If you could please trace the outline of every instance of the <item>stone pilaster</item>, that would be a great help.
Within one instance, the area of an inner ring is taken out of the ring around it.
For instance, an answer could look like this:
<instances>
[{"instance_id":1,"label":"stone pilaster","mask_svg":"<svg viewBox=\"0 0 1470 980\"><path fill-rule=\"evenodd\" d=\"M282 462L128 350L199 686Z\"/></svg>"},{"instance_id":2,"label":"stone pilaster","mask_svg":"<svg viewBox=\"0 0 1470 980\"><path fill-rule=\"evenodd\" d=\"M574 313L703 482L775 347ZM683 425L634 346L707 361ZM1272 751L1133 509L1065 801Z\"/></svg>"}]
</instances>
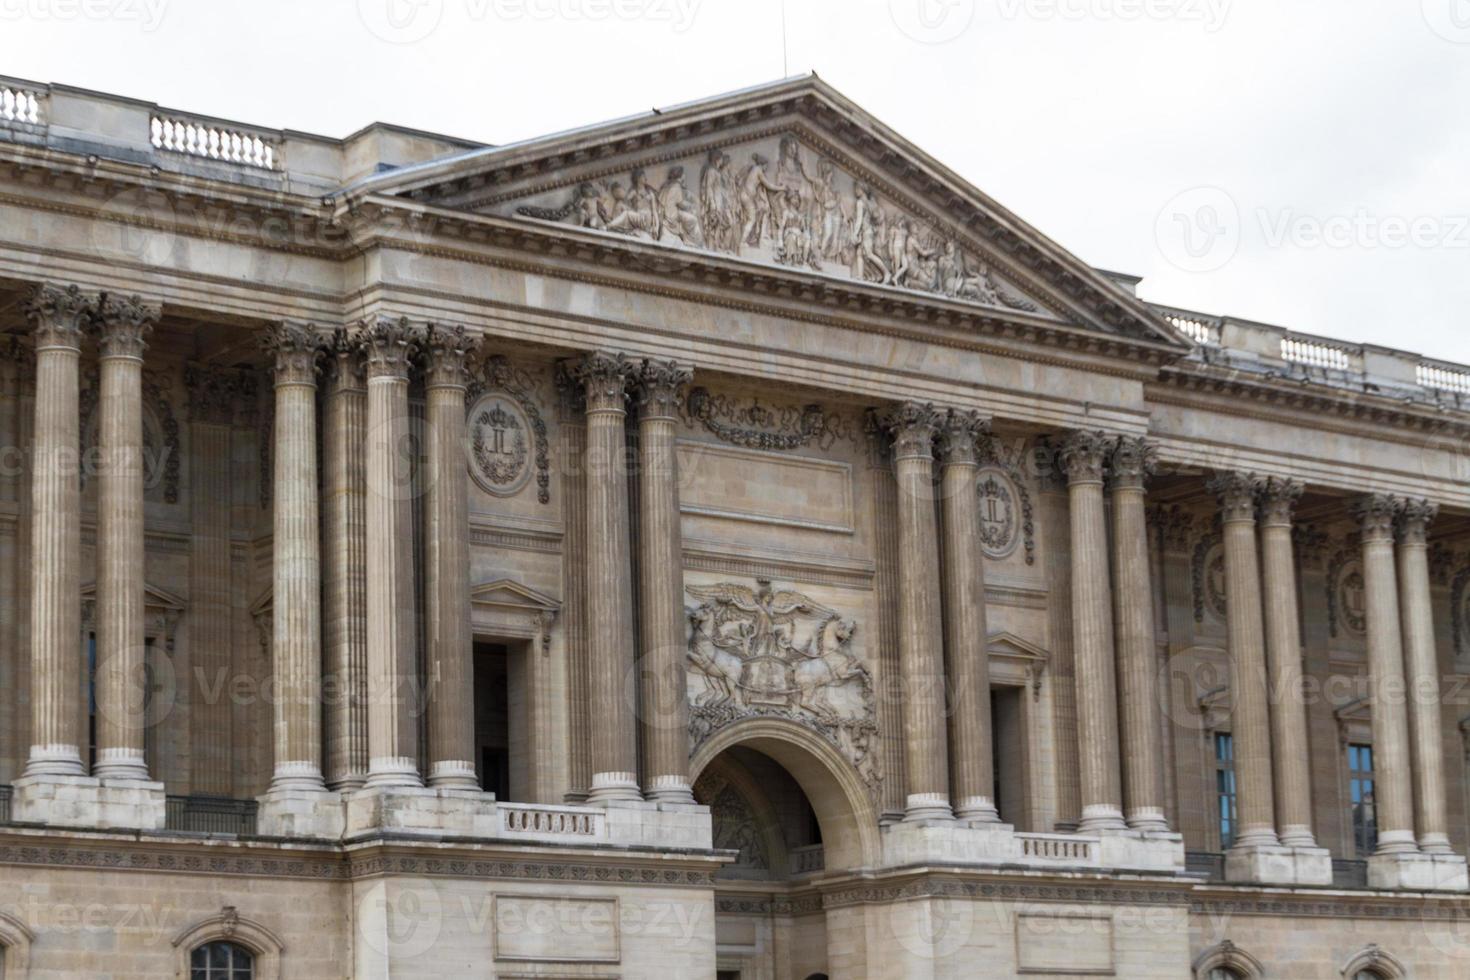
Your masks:
<instances>
[{"instance_id":1,"label":"stone pilaster","mask_svg":"<svg viewBox=\"0 0 1470 980\"><path fill-rule=\"evenodd\" d=\"M420 344L419 333L404 319L385 319L362 326L358 335L365 364L367 384L366 476L367 480L366 570L369 731L369 770L366 787L414 787L423 785L418 769L417 670L412 524L413 464L405 450L409 437L408 385L412 359Z\"/></svg>"},{"instance_id":2,"label":"stone pilaster","mask_svg":"<svg viewBox=\"0 0 1470 980\"><path fill-rule=\"evenodd\" d=\"M147 780L148 772L144 756L145 645L144 624L144 497L142 411L142 367L147 338L159 316L159 310L138 300L108 295L102 298L95 318L100 358L97 549L97 658L96 663L97 745L94 775L105 779Z\"/></svg>"},{"instance_id":3,"label":"stone pilaster","mask_svg":"<svg viewBox=\"0 0 1470 980\"><path fill-rule=\"evenodd\" d=\"M1113 584L1124 815L1129 828L1146 831L1168 831L1164 808L1157 656L1145 502L1145 482L1155 466L1153 448L1143 437L1119 437L1110 456L1114 529Z\"/></svg>"},{"instance_id":4,"label":"stone pilaster","mask_svg":"<svg viewBox=\"0 0 1470 980\"><path fill-rule=\"evenodd\" d=\"M266 352L273 357L275 406L274 427L272 650L274 701L274 769L269 792L324 792L319 715L321 668L320 565L316 436L316 366L320 341L314 329L296 322L276 325L265 338Z\"/></svg>"},{"instance_id":5,"label":"stone pilaster","mask_svg":"<svg viewBox=\"0 0 1470 980\"><path fill-rule=\"evenodd\" d=\"M465 360L473 345L462 327L431 326L428 333L425 418L428 474L425 513L425 582L428 642L429 784L448 789L479 790L474 761L473 649L470 625L469 571L465 401L468 379Z\"/></svg>"},{"instance_id":6,"label":"stone pilaster","mask_svg":"<svg viewBox=\"0 0 1470 980\"><path fill-rule=\"evenodd\" d=\"M366 505L367 491L366 460L367 396L360 351L346 330L339 328L334 335L328 357L328 377L323 407L323 639L327 682L324 708L326 783L333 790L351 790L363 787L369 766L367 675Z\"/></svg>"},{"instance_id":7,"label":"stone pilaster","mask_svg":"<svg viewBox=\"0 0 1470 980\"><path fill-rule=\"evenodd\" d=\"M1103 470L1114 441L1101 432L1079 431L1070 434L1062 445L1060 462L1068 480L1071 551L1072 616L1077 705L1081 809L1081 832L1126 829L1121 809L1119 741L1114 650L1114 627L1107 552L1107 532L1103 490Z\"/></svg>"},{"instance_id":8,"label":"stone pilaster","mask_svg":"<svg viewBox=\"0 0 1470 980\"><path fill-rule=\"evenodd\" d=\"M949 723L951 787L957 819L987 823L1000 821L995 804L992 719L991 715L983 557L980 548L979 508L976 486L979 442L987 437L990 423L977 413L949 410L938 433L943 535L943 599L944 651L950 707Z\"/></svg>"},{"instance_id":9,"label":"stone pilaster","mask_svg":"<svg viewBox=\"0 0 1470 980\"><path fill-rule=\"evenodd\" d=\"M80 642L79 367L81 338L94 312L94 302L75 287L40 286L29 298L25 310L34 327L36 360L35 422L33 431L31 593L32 712L31 741L25 776L81 776L85 771L78 742L81 705L77 677L86 667Z\"/></svg>"},{"instance_id":10,"label":"stone pilaster","mask_svg":"<svg viewBox=\"0 0 1470 980\"><path fill-rule=\"evenodd\" d=\"M641 720L643 728L645 796L659 802L694 804L688 769L689 750L682 550L675 423L681 390L692 380L692 371L673 362L645 361L636 373L634 393L638 405L639 453L639 560Z\"/></svg>"},{"instance_id":11,"label":"stone pilaster","mask_svg":"<svg viewBox=\"0 0 1470 980\"><path fill-rule=\"evenodd\" d=\"M1268 686L1255 517L1256 497L1262 482L1255 474L1226 473L1211 481L1210 489L1220 500L1226 574L1227 640L1230 662L1230 688L1239 828L1233 845L1237 849L1280 846L1275 827Z\"/></svg>"},{"instance_id":12,"label":"stone pilaster","mask_svg":"<svg viewBox=\"0 0 1470 980\"><path fill-rule=\"evenodd\" d=\"M948 783L949 770L946 737L943 633L934 488L934 441L945 416L930 404L907 403L881 411L879 421L892 437L898 513L899 656L902 683L904 751L906 776L905 820L953 819Z\"/></svg>"},{"instance_id":13,"label":"stone pilaster","mask_svg":"<svg viewBox=\"0 0 1470 980\"><path fill-rule=\"evenodd\" d=\"M587 643L590 684L589 705L593 722L590 749L592 777L588 801L595 804L642 799L637 782L637 738L631 674L634 664L634 631L625 425L628 381L636 367L621 354L598 351L567 367L568 374L583 386L587 419L585 466L587 484L586 575Z\"/></svg>"},{"instance_id":14,"label":"stone pilaster","mask_svg":"<svg viewBox=\"0 0 1470 980\"><path fill-rule=\"evenodd\" d=\"M1417 815L1417 842L1421 850L1430 854L1452 854L1448 834L1440 703L1440 675L1433 628L1426 532L1437 513L1437 505L1421 498L1402 501L1397 517L1397 557L1401 603L1403 647L1413 779L1414 808Z\"/></svg>"},{"instance_id":15,"label":"stone pilaster","mask_svg":"<svg viewBox=\"0 0 1470 980\"><path fill-rule=\"evenodd\" d=\"M1289 847L1316 848L1313 824L1305 697L1303 687L1301 633L1292 528L1294 505L1304 489L1298 481L1271 477L1261 483L1259 501L1261 562L1263 581L1265 643L1271 690L1270 716L1276 821L1281 844Z\"/></svg>"}]
</instances>

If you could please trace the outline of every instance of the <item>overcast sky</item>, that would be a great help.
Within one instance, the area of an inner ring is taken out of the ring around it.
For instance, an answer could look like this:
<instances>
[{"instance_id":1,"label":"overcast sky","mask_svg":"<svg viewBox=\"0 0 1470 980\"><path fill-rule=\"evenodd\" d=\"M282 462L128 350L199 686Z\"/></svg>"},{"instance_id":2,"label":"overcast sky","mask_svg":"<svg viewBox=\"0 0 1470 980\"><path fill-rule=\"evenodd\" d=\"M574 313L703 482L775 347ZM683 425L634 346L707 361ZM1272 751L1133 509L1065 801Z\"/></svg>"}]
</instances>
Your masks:
<instances>
[{"instance_id":1,"label":"overcast sky","mask_svg":"<svg viewBox=\"0 0 1470 980\"><path fill-rule=\"evenodd\" d=\"M109 91L260 125L342 136L376 119L491 143L508 142L811 70L1089 263L1146 277L1140 293L1150 300L1470 361L1470 0L786 0L784 54L781 0L0 0L0 73Z\"/></svg>"}]
</instances>

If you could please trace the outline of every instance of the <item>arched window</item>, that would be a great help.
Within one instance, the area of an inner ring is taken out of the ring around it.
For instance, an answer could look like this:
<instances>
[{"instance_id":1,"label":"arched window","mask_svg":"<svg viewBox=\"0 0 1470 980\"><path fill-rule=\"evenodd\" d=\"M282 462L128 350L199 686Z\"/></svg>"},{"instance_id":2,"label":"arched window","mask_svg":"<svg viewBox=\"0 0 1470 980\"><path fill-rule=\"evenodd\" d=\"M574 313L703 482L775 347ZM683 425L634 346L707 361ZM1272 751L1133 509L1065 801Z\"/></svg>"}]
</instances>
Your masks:
<instances>
[{"instance_id":1,"label":"arched window","mask_svg":"<svg viewBox=\"0 0 1470 980\"><path fill-rule=\"evenodd\" d=\"M1250 954L1236 945L1230 939L1226 939L1205 950L1194 962L1192 976L1200 980L1261 980L1265 975L1261 963Z\"/></svg>"},{"instance_id":2,"label":"arched window","mask_svg":"<svg viewBox=\"0 0 1470 980\"><path fill-rule=\"evenodd\" d=\"M255 956L250 950L238 944L225 941L214 941L195 947L190 955L190 980L255 980L254 964Z\"/></svg>"},{"instance_id":3,"label":"arched window","mask_svg":"<svg viewBox=\"0 0 1470 980\"><path fill-rule=\"evenodd\" d=\"M1209 972L1208 980L1245 980L1244 975L1234 969L1227 967L1216 967Z\"/></svg>"},{"instance_id":4,"label":"arched window","mask_svg":"<svg viewBox=\"0 0 1470 980\"><path fill-rule=\"evenodd\" d=\"M1353 980L1387 980L1383 975L1372 969L1358 971Z\"/></svg>"},{"instance_id":5,"label":"arched window","mask_svg":"<svg viewBox=\"0 0 1470 980\"><path fill-rule=\"evenodd\" d=\"M1341 971L1342 976L1348 980L1405 980L1409 975L1401 962L1395 957L1375 944L1370 944L1349 959Z\"/></svg>"},{"instance_id":6,"label":"arched window","mask_svg":"<svg viewBox=\"0 0 1470 980\"><path fill-rule=\"evenodd\" d=\"M0 980L25 977L27 974L30 946L34 936L28 927L17 919L0 910Z\"/></svg>"}]
</instances>

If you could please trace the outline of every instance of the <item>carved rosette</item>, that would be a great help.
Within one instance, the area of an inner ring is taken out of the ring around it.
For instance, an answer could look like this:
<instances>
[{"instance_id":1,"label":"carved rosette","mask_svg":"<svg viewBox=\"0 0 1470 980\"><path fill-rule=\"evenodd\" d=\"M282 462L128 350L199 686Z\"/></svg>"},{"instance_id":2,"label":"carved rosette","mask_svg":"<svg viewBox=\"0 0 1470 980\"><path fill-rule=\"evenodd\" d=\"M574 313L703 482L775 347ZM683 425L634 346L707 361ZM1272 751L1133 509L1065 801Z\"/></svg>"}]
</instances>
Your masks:
<instances>
[{"instance_id":1,"label":"carved rosette","mask_svg":"<svg viewBox=\"0 0 1470 980\"><path fill-rule=\"evenodd\" d=\"M1399 501L1391 495L1374 493L1365 495L1353 503L1352 514L1359 524L1364 542L1375 541L1392 541L1394 534L1394 525L1400 506Z\"/></svg>"},{"instance_id":2,"label":"carved rosette","mask_svg":"<svg viewBox=\"0 0 1470 980\"><path fill-rule=\"evenodd\" d=\"M662 361L647 359L639 366L634 377L634 392L643 418L676 418L682 389L691 382L693 377L692 369L680 366L674 360Z\"/></svg>"},{"instance_id":3,"label":"carved rosette","mask_svg":"<svg viewBox=\"0 0 1470 980\"><path fill-rule=\"evenodd\" d=\"M356 337L362 353L367 379L384 378L399 380L408 380L413 359L422 345L422 331L414 327L406 317L396 319L384 318L374 322L361 324Z\"/></svg>"},{"instance_id":4,"label":"carved rosette","mask_svg":"<svg viewBox=\"0 0 1470 980\"><path fill-rule=\"evenodd\" d=\"M983 441L988 438L991 422L977 411L950 409L941 424L938 440L938 450L941 461L946 464L978 465Z\"/></svg>"},{"instance_id":5,"label":"carved rosette","mask_svg":"<svg viewBox=\"0 0 1470 980\"><path fill-rule=\"evenodd\" d=\"M1113 439L1102 431L1078 430L1068 434L1060 446L1059 463L1070 484L1102 484L1104 467L1114 443Z\"/></svg>"},{"instance_id":6,"label":"carved rosette","mask_svg":"<svg viewBox=\"0 0 1470 980\"><path fill-rule=\"evenodd\" d=\"M1264 481L1255 474L1235 471L1218 475L1207 484L1208 491L1217 497L1221 508L1221 519L1223 523L1254 523L1256 500Z\"/></svg>"},{"instance_id":7,"label":"carved rosette","mask_svg":"<svg viewBox=\"0 0 1470 980\"><path fill-rule=\"evenodd\" d=\"M364 380L364 371L360 347L353 336L346 328L338 327L324 346L329 376L333 387L340 390L361 388Z\"/></svg>"},{"instance_id":8,"label":"carved rosette","mask_svg":"<svg viewBox=\"0 0 1470 980\"><path fill-rule=\"evenodd\" d=\"M464 327L459 325L451 326L432 323L427 329L424 346L427 362L426 387L448 387L467 388L469 381L467 359L477 345L476 341L467 335Z\"/></svg>"},{"instance_id":9,"label":"carved rosette","mask_svg":"<svg viewBox=\"0 0 1470 980\"><path fill-rule=\"evenodd\" d=\"M887 432L892 440L894 461L910 458L932 459L935 437L947 416L930 403L907 402L878 411L876 418L878 425Z\"/></svg>"},{"instance_id":10,"label":"carved rosette","mask_svg":"<svg viewBox=\"0 0 1470 980\"><path fill-rule=\"evenodd\" d=\"M234 422L235 397L244 395L244 376L238 372L200 364L187 364L184 369L184 380L188 398L187 405L190 421L228 426Z\"/></svg>"},{"instance_id":11,"label":"carved rosette","mask_svg":"<svg viewBox=\"0 0 1470 980\"><path fill-rule=\"evenodd\" d=\"M1259 492L1259 507L1261 523L1265 526L1292 526L1294 507L1304 491L1303 483L1295 480L1273 476L1267 478L1262 482Z\"/></svg>"},{"instance_id":12,"label":"carved rosette","mask_svg":"<svg viewBox=\"0 0 1470 980\"><path fill-rule=\"evenodd\" d=\"M611 412L625 413L628 383L639 367L621 353L594 351L583 358L566 366L566 376L581 386L588 414Z\"/></svg>"},{"instance_id":13,"label":"carved rosette","mask_svg":"<svg viewBox=\"0 0 1470 980\"><path fill-rule=\"evenodd\" d=\"M1157 464L1157 448L1144 437L1120 436L1116 441L1109 460L1110 472L1114 488L1142 490L1148 479L1155 471Z\"/></svg>"},{"instance_id":14,"label":"carved rosette","mask_svg":"<svg viewBox=\"0 0 1470 980\"><path fill-rule=\"evenodd\" d=\"M100 300L93 320L101 358L126 358L140 360L147 346L147 338L162 313L157 305L145 303L139 296L126 297L104 294Z\"/></svg>"},{"instance_id":15,"label":"carved rosette","mask_svg":"<svg viewBox=\"0 0 1470 980\"><path fill-rule=\"evenodd\" d=\"M51 284L39 284L24 303L25 313L35 329L37 350L48 348L68 348L79 351L82 336L96 309L95 300L73 285L62 287Z\"/></svg>"},{"instance_id":16,"label":"carved rosette","mask_svg":"<svg viewBox=\"0 0 1470 980\"><path fill-rule=\"evenodd\" d=\"M286 321L275 325L267 331L263 341L264 350L272 359L276 386L291 385L315 385L316 362L321 350L320 338L314 328L307 324Z\"/></svg>"},{"instance_id":17,"label":"carved rosette","mask_svg":"<svg viewBox=\"0 0 1470 980\"><path fill-rule=\"evenodd\" d=\"M1401 501L1398 511L1396 524L1399 540L1405 544L1425 546L1428 527L1437 515L1438 504L1422 498L1417 499L1409 498Z\"/></svg>"}]
</instances>

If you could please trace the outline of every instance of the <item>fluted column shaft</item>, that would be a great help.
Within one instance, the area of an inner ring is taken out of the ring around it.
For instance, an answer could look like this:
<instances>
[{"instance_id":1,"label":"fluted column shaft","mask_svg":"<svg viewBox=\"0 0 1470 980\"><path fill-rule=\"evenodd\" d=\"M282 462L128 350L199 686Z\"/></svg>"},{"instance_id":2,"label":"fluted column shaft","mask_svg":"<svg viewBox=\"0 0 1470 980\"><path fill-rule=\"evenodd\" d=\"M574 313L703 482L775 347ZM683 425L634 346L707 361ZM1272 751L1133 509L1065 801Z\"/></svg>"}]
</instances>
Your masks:
<instances>
[{"instance_id":1,"label":"fluted column shaft","mask_svg":"<svg viewBox=\"0 0 1470 980\"><path fill-rule=\"evenodd\" d=\"M1303 488L1299 482L1272 477L1263 482L1260 495L1260 540L1263 583L1265 640L1270 682L1270 724L1277 827L1281 844L1296 847L1316 847L1312 826L1312 805L1305 696L1302 684L1303 673L1300 625L1292 528L1292 509Z\"/></svg>"},{"instance_id":2,"label":"fluted column shaft","mask_svg":"<svg viewBox=\"0 0 1470 980\"><path fill-rule=\"evenodd\" d=\"M1227 641L1230 663L1230 692L1232 703L1232 735L1236 777L1239 830L1235 839L1235 847L1275 846L1280 843L1275 829L1274 792L1271 756L1271 738L1262 605L1255 520L1256 496L1262 481L1253 475L1230 472L1210 483L1221 502L1227 602Z\"/></svg>"},{"instance_id":3,"label":"fluted column shaft","mask_svg":"<svg viewBox=\"0 0 1470 980\"><path fill-rule=\"evenodd\" d=\"M1440 700L1440 673L1434 636L1426 537L1427 527L1437 513L1437 505L1423 499L1403 501L1399 511L1397 553L1403 626L1403 642L1413 766L1413 791L1417 823L1417 843L1427 853L1452 853L1448 836Z\"/></svg>"},{"instance_id":4,"label":"fluted column shaft","mask_svg":"<svg viewBox=\"0 0 1470 980\"><path fill-rule=\"evenodd\" d=\"M36 379L32 493L31 580L32 706L31 742L25 776L81 775L85 772L78 743L80 715L78 673L86 669L80 645L79 372L81 335L92 314L92 302L74 287L63 289L47 285L38 288L27 303L27 314L34 326L36 346Z\"/></svg>"},{"instance_id":5,"label":"fluted column shaft","mask_svg":"<svg viewBox=\"0 0 1470 980\"><path fill-rule=\"evenodd\" d=\"M908 782L905 803L905 820L952 819L948 781L949 773L946 732L943 633L934 488L933 443L943 416L931 405L907 403L882 412L880 419L893 438L898 514L899 650L903 697L904 759Z\"/></svg>"},{"instance_id":6,"label":"fluted column shaft","mask_svg":"<svg viewBox=\"0 0 1470 980\"><path fill-rule=\"evenodd\" d=\"M979 513L976 485L979 440L986 438L989 423L974 412L949 411L939 438L943 534L943 598L944 652L948 685L951 785L956 818L969 821L995 822L1000 820L995 803L992 724L988 662L984 567L980 546Z\"/></svg>"},{"instance_id":7,"label":"fluted column shaft","mask_svg":"<svg viewBox=\"0 0 1470 980\"><path fill-rule=\"evenodd\" d=\"M641 674L645 788L647 798L661 802L694 803L688 769L689 751L682 552L675 428L679 392L692 378L692 372L673 363L649 360L638 369L635 391L639 407L639 541Z\"/></svg>"},{"instance_id":8,"label":"fluted column shaft","mask_svg":"<svg viewBox=\"0 0 1470 980\"><path fill-rule=\"evenodd\" d=\"M104 295L96 318L100 358L97 548L97 750L94 776L113 779L148 779L144 753L145 646L144 625L144 510L142 414L142 368L146 339L159 313L138 301Z\"/></svg>"},{"instance_id":9,"label":"fluted column shaft","mask_svg":"<svg viewBox=\"0 0 1470 980\"><path fill-rule=\"evenodd\" d=\"M465 363L471 344L462 327L451 328L435 325L428 336L425 420L429 468L425 514L425 547L429 680L429 784L446 788L479 789L474 762L474 724L473 647L470 624L469 571L465 401L468 379Z\"/></svg>"},{"instance_id":10,"label":"fluted column shaft","mask_svg":"<svg viewBox=\"0 0 1470 980\"><path fill-rule=\"evenodd\" d=\"M1123 437L1116 442L1111 458L1114 533L1113 572L1124 816L1129 828L1150 831L1168 831L1163 801L1163 769L1152 590L1145 501L1145 482L1154 467L1153 448L1143 438Z\"/></svg>"},{"instance_id":11,"label":"fluted column shaft","mask_svg":"<svg viewBox=\"0 0 1470 980\"><path fill-rule=\"evenodd\" d=\"M1368 657L1369 662L1374 766L1374 786L1378 835L1377 855L1418 851L1415 835L1407 720L1404 705L1404 673L1402 637L1394 552L1394 520L1398 503L1389 496L1374 494L1358 500L1354 512L1361 526Z\"/></svg>"},{"instance_id":12,"label":"fluted column shaft","mask_svg":"<svg viewBox=\"0 0 1470 980\"><path fill-rule=\"evenodd\" d=\"M413 469L409 453L408 383L412 357L418 346L418 334L405 320L383 320L364 326L359 333L367 378L366 501L367 632L369 725L369 773L365 784L368 788L423 785L418 769L417 665L412 528Z\"/></svg>"},{"instance_id":13,"label":"fluted column shaft","mask_svg":"<svg viewBox=\"0 0 1470 980\"><path fill-rule=\"evenodd\" d=\"M315 402L315 367L319 340L309 327L287 322L276 327L266 339L267 350L275 356L274 398L273 591L274 769L270 790L325 790L320 765L321 747L319 711L321 658L320 629L320 563Z\"/></svg>"},{"instance_id":14,"label":"fluted column shaft","mask_svg":"<svg viewBox=\"0 0 1470 980\"><path fill-rule=\"evenodd\" d=\"M1071 544L1071 573L1075 672L1077 679L1077 703L1082 833L1126 828L1121 809L1121 796L1114 635L1102 469L1114 441L1101 433L1081 431L1072 433L1063 444L1061 462L1068 479Z\"/></svg>"},{"instance_id":15,"label":"fluted column shaft","mask_svg":"<svg viewBox=\"0 0 1470 980\"><path fill-rule=\"evenodd\" d=\"M360 355L355 342L340 328L333 341L328 385L323 412L324 469L322 507L324 540L323 597L325 669L331 683L323 708L326 737L326 783L333 790L358 789L364 784L369 766L367 675L366 519L366 464L367 398Z\"/></svg>"},{"instance_id":16,"label":"fluted column shaft","mask_svg":"<svg viewBox=\"0 0 1470 980\"><path fill-rule=\"evenodd\" d=\"M587 562L586 603L589 628L587 640L593 726L591 750L592 775L589 803L642 799L637 780L636 686L631 681L635 646L634 633L625 422L628 379L635 368L623 355L594 352L568 369L584 385L587 419L585 468L587 483Z\"/></svg>"}]
</instances>

